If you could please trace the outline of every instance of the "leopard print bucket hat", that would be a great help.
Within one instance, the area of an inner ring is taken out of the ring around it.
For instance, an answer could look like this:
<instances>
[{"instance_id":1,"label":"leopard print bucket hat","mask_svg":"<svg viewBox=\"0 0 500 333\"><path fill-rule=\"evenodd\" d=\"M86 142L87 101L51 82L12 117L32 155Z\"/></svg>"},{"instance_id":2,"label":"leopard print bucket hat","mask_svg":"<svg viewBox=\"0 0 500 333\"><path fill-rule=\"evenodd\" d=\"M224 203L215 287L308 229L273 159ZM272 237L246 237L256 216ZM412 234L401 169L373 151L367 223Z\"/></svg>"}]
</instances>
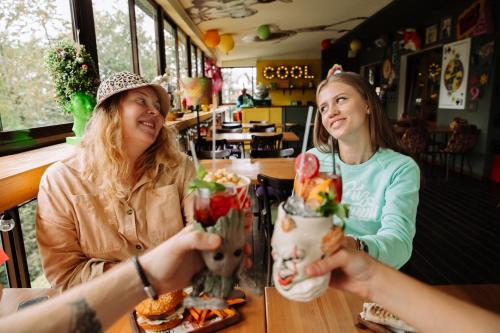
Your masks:
<instances>
[{"instance_id":1,"label":"leopard print bucket hat","mask_svg":"<svg viewBox=\"0 0 500 333\"><path fill-rule=\"evenodd\" d=\"M166 115L169 109L169 97L165 89L159 85L150 83L137 74L129 72L123 71L111 75L103 81L101 83L97 92L97 102L94 111L106 100L110 97L118 93L137 88L149 86L155 90L159 98L161 107L161 114Z\"/></svg>"}]
</instances>

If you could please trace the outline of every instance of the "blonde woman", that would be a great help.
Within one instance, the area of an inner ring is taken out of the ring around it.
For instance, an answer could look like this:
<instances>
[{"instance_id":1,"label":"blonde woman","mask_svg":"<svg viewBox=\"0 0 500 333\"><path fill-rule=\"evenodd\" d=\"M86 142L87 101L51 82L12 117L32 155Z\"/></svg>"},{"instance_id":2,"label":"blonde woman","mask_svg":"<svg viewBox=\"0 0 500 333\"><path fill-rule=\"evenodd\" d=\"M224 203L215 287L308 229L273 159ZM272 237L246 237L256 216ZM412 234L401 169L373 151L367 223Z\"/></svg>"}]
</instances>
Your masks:
<instances>
[{"instance_id":1,"label":"blonde woman","mask_svg":"<svg viewBox=\"0 0 500 333\"><path fill-rule=\"evenodd\" d=\"M53 165L43 175L39 188L37 218L37 238L40 249L45 275L53 287L65 289L93 279L120 261L139 255L174 235L192 220L192 198L187 192L187 186L194 174L194 167L189 159L178 150L173 129L164 126L165 116L168 110L169 101L167 93L161 86L149 83L134 73L121 72L112 75L102 82L98 90L96 106L81 143L75 154L69 158Z\"/></svg>"}]
</instances>

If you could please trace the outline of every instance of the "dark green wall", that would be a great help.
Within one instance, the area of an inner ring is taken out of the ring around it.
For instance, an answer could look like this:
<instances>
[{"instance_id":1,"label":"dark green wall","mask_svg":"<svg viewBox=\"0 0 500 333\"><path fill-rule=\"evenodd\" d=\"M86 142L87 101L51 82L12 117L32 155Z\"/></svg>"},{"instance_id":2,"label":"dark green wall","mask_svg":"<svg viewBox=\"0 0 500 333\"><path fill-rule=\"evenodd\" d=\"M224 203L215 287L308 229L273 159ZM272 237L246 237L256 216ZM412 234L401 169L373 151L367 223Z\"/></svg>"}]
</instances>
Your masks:
<instances>
[{"instance_id":1,"label":"dark green wall","mask_svg":"<svg viewBox=\"0 0 500 333\"><path fill-rule=\"evenodd\" d=\"M405 28L415 28L422 40L423 48L440 46L456 40L456 23L458 15L472 4L473 0L419 0L396 0L352 31L337 41L322 53L322 73L324 77L331 66L336 63L340 63L348 70L359 71L362 65L380 63L387 57L391 56L389 48L394 40L398 39L398 31ZM468 95L466 110L438 109L437 118L437 126L446 126L455 117L461 117L478 126L481 131L479 141L472 156L473 168L473 173L480 177L488 177L491 169L492 140L500 140L500 90L499 86L500 66L496 65L500 62L500 1L489 0L486 5L492 16L495 33L471 38L471 63L469 69L469 79L473 73L487 72L489 76L489 82L484 88L478 103L471 103ZM453 20L451 37L446 40L438 40L435 44L424 45L425 29L434 24L440 24L441 18L452 16ZM396 80L396 86L386 95L385 110L390 118L395 119L398 113L398 90L401 83ZM495 41L495 52L489 64L482 63L479 57L478 52L481 46L491 40ZM355 38L361 39L363 45L356 59L346 58L350 42ZM399 79L399 60L403 54L411 54L411 51L399 51L394 68ZM388 42L386 47L380 48L375 46L374 41L381 37L385 37ZM498 119L498 125L494 126L494 119Z\"/></svg>"}]
</instances>

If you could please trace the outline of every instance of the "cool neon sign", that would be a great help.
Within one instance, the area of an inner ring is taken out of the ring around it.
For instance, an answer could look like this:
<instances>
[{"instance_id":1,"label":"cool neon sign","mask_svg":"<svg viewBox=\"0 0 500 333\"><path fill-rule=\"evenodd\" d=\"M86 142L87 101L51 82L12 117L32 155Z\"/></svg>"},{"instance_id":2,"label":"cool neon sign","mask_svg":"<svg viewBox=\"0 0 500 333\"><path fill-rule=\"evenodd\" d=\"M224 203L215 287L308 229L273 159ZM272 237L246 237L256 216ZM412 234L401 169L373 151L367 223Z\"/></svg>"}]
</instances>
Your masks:
<instances>
[{"instance_id":1,"label":"cool neon sign","mask_svg":"<svg viewBox=\"0 0 500 333\"><path fill-rule=\"evenodd\" d=\"M263 70L263 75L265 79L270 80L275 78L280 79L285 79L289 78L298 79L302 78L307 79L314 79L314 75L310 74L310 69L308 65L300 66L297 65L289 67L281 65L276 67L270 66L266 66Z\"/></svg>"}]
</instances>

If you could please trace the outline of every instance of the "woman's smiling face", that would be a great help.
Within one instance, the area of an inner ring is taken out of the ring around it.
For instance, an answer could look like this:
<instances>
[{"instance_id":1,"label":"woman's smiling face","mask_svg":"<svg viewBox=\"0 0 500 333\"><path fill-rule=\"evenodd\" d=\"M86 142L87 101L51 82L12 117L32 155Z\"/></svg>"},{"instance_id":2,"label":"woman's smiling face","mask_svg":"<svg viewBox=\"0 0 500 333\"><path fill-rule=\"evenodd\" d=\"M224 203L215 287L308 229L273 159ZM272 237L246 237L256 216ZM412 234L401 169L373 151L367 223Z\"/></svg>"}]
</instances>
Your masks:
<instances>
[{"instance_id":1,"label":"woman's smiling face","mask_svg":"<svg viewBox=\"0 0 500 333\"><path fill-rule=\"evenodd\" d=\"M319 111L321 114L322 124L330 134L336 139L340 141L355 140L363 134L369 134L369 124L367 116L370 112L367 101L350 85L340 82L332 82L323 87L318 96Z\"/></svg>"},{"instance_id":2,"label":"woman's smiling face","mask_svg":"<svg viewBox=\"0 0 500 333\"><path fill-rule=\"evenodd\" d=\"M122 131L125 145L139 145L141 149L146 150L150 145L154 143L166 119L160 110L160 101L154 89L147 87L142 87L128 91L122 98L121 103Z\"/></svg>"}]
</instances>

